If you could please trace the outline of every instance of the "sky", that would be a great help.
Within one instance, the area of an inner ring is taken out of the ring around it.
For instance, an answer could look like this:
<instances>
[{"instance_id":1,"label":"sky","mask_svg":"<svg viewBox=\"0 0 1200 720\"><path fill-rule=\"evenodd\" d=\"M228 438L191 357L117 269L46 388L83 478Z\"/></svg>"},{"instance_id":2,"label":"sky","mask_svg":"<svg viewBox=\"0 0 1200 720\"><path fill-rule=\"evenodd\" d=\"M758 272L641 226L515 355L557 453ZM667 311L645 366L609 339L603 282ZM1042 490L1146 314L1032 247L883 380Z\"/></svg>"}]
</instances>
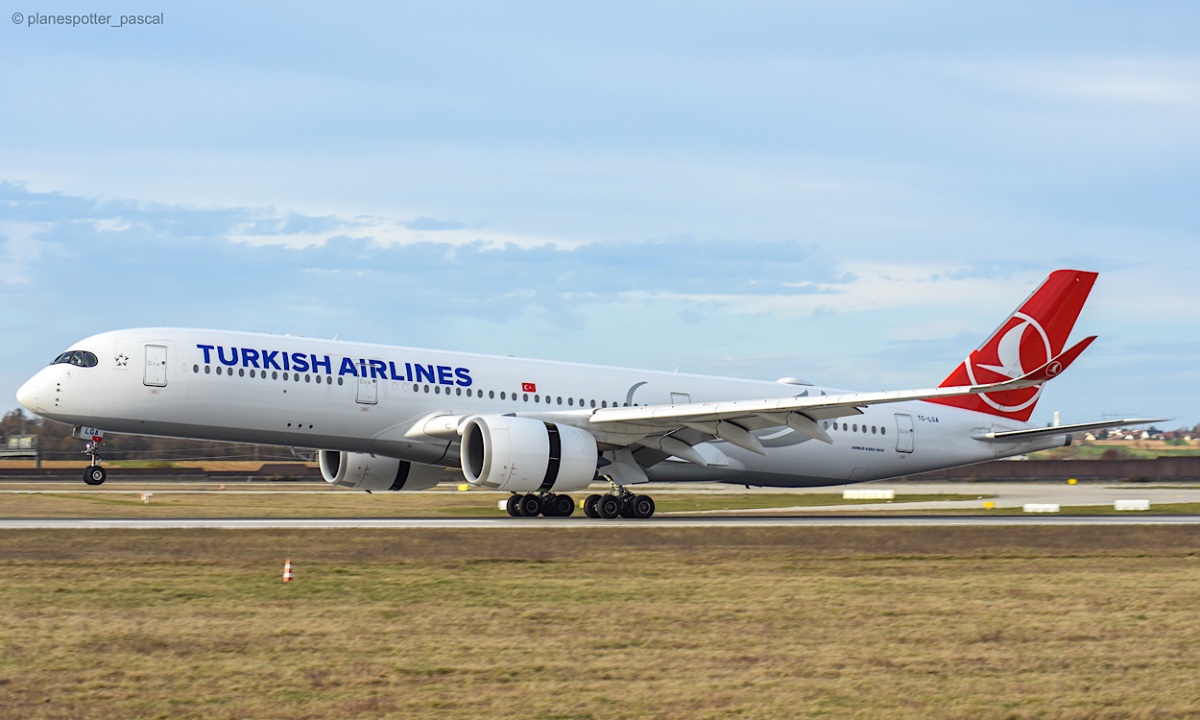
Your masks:
<instances>
[{"instance_id":1,"label":"sky","mask_svg":"<svg viewBox=\"0 0 1200 720\"><path fill-rule=\"evenodd\" d=\"M191 3L142 0L112 4L13 0L0 24L0 390L14 409L16 388L65 347L98 331L137 326L193 326L267 332L773 380L786 375L837 388L881 390L934 387L1055 268L1072 267L1101 273L1073 337L1100 338L1044 395L1033 422L1169 416L1168 428L1200 423L1200 7L1187 2L835 3L775 2L439 3ZM39 15L111 14L107 24L51 25ZM121 13L161 15L161 24L120 24Z\"/></svg>"}]
</instances>

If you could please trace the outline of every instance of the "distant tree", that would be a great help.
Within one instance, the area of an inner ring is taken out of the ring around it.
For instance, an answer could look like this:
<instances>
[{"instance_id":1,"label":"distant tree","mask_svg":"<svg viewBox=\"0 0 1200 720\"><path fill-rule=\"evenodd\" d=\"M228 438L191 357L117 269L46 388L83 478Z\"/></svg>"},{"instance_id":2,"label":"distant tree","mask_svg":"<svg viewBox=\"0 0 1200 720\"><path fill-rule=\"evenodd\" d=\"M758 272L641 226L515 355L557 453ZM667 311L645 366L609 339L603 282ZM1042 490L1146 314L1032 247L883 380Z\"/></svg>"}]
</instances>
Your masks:
<instances>
[{"instance_id":1,"label":"distant tree","mask_svg":"<svg viewBox=\"0 0 1200 720\"><path fill-rule=\"evenodd\" d=\"M216 459L291 460L296 459L287 449L269 446L131 435L106 435L102 456L114 460L185 460ZM38 436L38 446L44 459L63 460L82 459L85 443L71 437L72 426L38 417L31 417L18 409L5 413L0 420L0 435L31 434Z\"/></svg>"},{"instance_id":2,"label":"distant tree","mask_svg":"<svg viewBox=\"0 0 1200 720\"><path fill-rule=\"evenodd\" d=\"M0 418L0 436L9 436L13 435L26 434L27 425L27 420L23 410L19 409L15 409L4 414L3 418Z\"/></svg>"}]
</instances>

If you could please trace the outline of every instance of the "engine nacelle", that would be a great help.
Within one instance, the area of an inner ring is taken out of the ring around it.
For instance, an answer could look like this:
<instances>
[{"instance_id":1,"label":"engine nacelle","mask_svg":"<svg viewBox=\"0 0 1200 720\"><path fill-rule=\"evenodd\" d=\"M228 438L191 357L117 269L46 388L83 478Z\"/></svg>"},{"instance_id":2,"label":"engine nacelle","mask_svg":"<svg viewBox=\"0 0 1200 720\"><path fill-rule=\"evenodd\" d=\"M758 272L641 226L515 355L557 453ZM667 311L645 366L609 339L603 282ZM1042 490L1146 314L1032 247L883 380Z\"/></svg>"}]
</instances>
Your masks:
<instances>
[{"instance_id":1,"label":"engine nacelle","mask_svg":"<svg viewBox=\"0 0 1200 720\"><path fill-rule=\"evenodd\" d=\"M505 416L478 416L467 421L462 432L460 457L464 478L473 485L510 492L533 492L542 491L565 492L582 490L592 482L596 474L598 451L594 436L589 432L567 425L561 425L528 418Z\"/></svg>"},{"instance_id":2,"label":"engine nacelle","mask_svg":"<svg viewBox=\"0 0 1200 720\"><path fill-rule=\"evenodd\" d=\"M429 489L448 477L439 467L417 464L392 458L367 454L322 450L319 454L320 471L325 481L336 486L367 491L412 491Z\"/></svg>"}]
</instances>

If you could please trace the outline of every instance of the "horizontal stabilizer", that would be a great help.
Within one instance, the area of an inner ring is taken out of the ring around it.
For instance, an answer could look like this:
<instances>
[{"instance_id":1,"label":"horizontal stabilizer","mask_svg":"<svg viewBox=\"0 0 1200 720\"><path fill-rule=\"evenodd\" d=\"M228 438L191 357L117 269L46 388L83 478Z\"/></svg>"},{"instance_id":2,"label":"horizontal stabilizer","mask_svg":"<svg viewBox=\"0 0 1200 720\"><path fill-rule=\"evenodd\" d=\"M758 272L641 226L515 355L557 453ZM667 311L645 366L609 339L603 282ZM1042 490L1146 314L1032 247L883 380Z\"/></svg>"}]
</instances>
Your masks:
<instances>
[{"instance_id":1,"label":"horizontal stabilizer","mask_svg":"<svg viewBox=\"0 0 1200 720\"><path fill-rule=\"evenodd\" d=\"M1043 437L1063 435L1100 429L1148 424L1169 421L1169 418L1137 418L1094 422L1060 426L995 432L985 432L972 435L976 440L1003 442L1023 441Z\"/></svg>"}]
</instances>

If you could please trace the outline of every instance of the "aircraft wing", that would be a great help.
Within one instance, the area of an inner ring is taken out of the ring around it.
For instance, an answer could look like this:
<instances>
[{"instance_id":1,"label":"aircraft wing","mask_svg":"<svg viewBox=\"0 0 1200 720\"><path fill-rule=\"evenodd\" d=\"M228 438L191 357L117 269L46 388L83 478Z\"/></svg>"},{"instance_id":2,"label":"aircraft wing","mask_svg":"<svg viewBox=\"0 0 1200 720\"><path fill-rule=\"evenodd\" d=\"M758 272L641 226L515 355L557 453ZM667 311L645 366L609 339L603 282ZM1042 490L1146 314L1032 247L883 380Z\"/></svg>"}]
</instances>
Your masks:
<instances>
[{"instance_id":1,"label":"aircraft wing","mask_svg":"<svg viewBox=\"0 0 1200 720\"><path fill-rule=\"evenodd\" d=\"M861 408L872 405L1016 390L1040 385L1062 373L1094 339L1094 335L1083 340L1036 369L1017 378L989 384L914 390L874 392L668 405L609 408L592 411L587 417L587 427L617 444L639 443L642 439L675 432L686 428L719 438L756 453L765 454L765 449L749 431L786 426L809 437L828 443L833 441L820 425L823 420L862 413ZM688 460L678 452L691 443L679 440L665 444L657 442L652 446Z\"/></svg>"}]
</instances>

